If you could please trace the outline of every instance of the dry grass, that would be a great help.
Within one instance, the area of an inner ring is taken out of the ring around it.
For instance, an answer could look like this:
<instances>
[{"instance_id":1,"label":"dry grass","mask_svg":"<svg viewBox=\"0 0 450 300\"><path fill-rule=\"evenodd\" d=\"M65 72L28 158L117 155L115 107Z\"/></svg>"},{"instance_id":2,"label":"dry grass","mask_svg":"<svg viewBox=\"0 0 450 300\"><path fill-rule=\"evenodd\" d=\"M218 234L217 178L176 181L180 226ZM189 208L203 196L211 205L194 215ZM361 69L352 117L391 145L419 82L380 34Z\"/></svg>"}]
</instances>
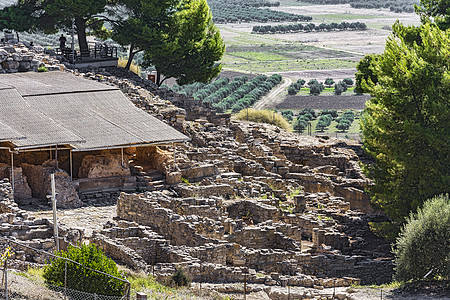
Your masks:
<instances>
[{"instance_id":1,"label":"dry grass","mask_svg":"<svg viewBox=\"0 0 450 300\"><path fill-rule=\"evenodd\" d=\"M234 116L234 117L239 120L270 124L277 126L283 129L289 129L289 123L282 116L282 115L270 110L260 110L248 109L244 109Z\"/></svg>"},{"instance_id":2,"label":"dry grass","mask_svg":"<svg viewBox=\"0 0 450 300\"><path fill-rule=\"evenodd\" d=\"M62 295L64 294L53 291L49 289L44 285L39 276L32 272L17 272L9 270L8 273L8 291L9 299L52 300L67 299ZM2 296L4 292L4 286L2 286L1 290ZM3 271L0 271L0 276L3 276Z\"/></svg>"},{"instance_id":3,"label":"dry grass","mask_svg":"<svg viewBox=\"0 0 450 300\"><path fill-rule=\"evenodd\" d=\"M130 67L130 71L138 75L142 74L141 73L141 71L140 67L132 62ZM128 59L124 57L120 57L118 61L118 67L122 68L126 68L125 67L128 61Z\"/></svg>"}]
</instances>

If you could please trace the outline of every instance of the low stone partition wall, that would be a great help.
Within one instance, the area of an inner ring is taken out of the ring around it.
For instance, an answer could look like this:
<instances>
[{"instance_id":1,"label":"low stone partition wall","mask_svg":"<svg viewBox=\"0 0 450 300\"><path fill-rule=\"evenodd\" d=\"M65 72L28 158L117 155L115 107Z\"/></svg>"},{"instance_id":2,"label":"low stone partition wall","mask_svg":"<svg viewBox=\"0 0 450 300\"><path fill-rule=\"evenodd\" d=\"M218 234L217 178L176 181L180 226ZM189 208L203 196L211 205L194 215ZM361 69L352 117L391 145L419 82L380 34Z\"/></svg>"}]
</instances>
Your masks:
<instances>
[{"instance_id":1,"label":"low stone partition wall","mask_svg":"<svg viewBox=\"0 0 450 300\"><path fill-rule=\"evenodd\" d=\"M136 222L143 225L151 227L153 230L162 235L176 245L198 246L213 242L217 241L209 238L197 233L198 228L192 222L177 214L173 213L170 209L164 208L159 204L143 195L122 193L117 202L117 216L121 219ZM205 226L206 222L196 222L200 225Z\"/></svg>"},{"instance_id":2,"label":"low stone partition wall","mask_svg":"<svg viewBox=\"0 0 450 300\"><path fill-rule=\"evenodd\" d=\"M312 275L319 277L344 277L346 276L358 278L362 284L380 284L390 282L394 272L392 260L378 260L368 259L358 256L350 256L331 254L323 254L313 255L303 254L297 257L302 273Z\"/></svg>"},{"instance_id":3,"label":"low stone partition wall","mask_svg":"<svg viewBox=\"0 0 450 300\"><path fill-rule=\"evenodd\" d=\"M378 285L391 282L393 276L395 272L394 269L394 262L390 259L384 260L370 259L359 261L354 267L354 275L361 279L361 284L376 284Z\"/></svg>"},{"instance_id":4,"label":"low stone partition wall","mask_svg":"<svg viewBox=\"0 0 450 300\"><path fill-rule=\"evenodd\" d=\"M235 194L233 187L227 184L205 185L200 186L180 184L172 187L181 197L205 197L218 195L223 196L231 196Z\"/></svg>"},{"instance_id":5,"label":"low stone partition wall","mask_svg":"<svg viewBox=\"0 0 450 300\"><path fill-rule=\"evenodd\" d=\"M317 228L313 228L312 241L315 247L319 247L323 244L333 247L335 249L343 250L349 247L349 238L343 233L332 230L332 228L327 228L327 230Z\"/></svg>"},{"instance_id":6,"label":"low stone partition wall","mask_svg":"<svg viewBox=\"0 0 450 300\"><path fill-rule=\"evenodd\" d=\"M259 249L259 248L268 249L273 249L292 250L301 251L301 245L294 240L277 231L275 227L267 226L249 226L236 231L231 235L227 237L228 241L237 243L245 247Z\"/></svg>"},{"instance_id":7,"label":"low stone partition wall","mask_svg":"<svg viewBox=\"0 0 450 300\"><path fill-rule=\"evenodd\" d=\"M116 241L98 233L96 233L90 238L90 242L95 244L104 251L107 255L115 260L125 264L130 267L136 270L147 270L147 266L142 256L137 255L135 251L127 247L122 244L118 244Z\"/></svg>"},{"instance_id":8,"label":"low stone partition wall","mask_svg":"<svg viewBox=\"0 0 450 300\"><path fill-rule=\"evenodd\" d=\"M270 220L278 220L282 215L281 211L274 206L261 203L255 200L239 200L225 207L230 217L234 219L242 219L242 217L246 217L252 220L253 223L256 224L264 222Z\"/></svg>"},{"instance_id":9,"label":"low stone partition wall","mask_svg":"<svg viewBox=\"0 0 450 300\"><path fill-rule=\"evenodd\" d=\"M258 271L262 271L268 274L275 272L281 274L288 275L292 276L298 274L300 270L298 261L294 258L301 252L295 251L286 251L278 249L242 249L242 256L245 261L245 265L250 268L255 269L258 273Z\"/></svg>"},{"instance_id":10,"label":"low stone partition wall","mask_svg":"<svg viewBox=\"0 0 450 300\"><path fill-rule=\"evenodd\" d=\"M157 201L164 207L170 209L174 212L181 215L198 215L212 219L216 220L223 217L222 204L222 199L218 198L217 199L199 198L165 198L161 197L159 200L157 197Z\"/></svg>"},{"instance_id":11,"label":"low stone partition wall","mask_svg":"<svg viewBox=\"0 0 450 300\"><path fill-rule=\"evenodd\" d=\"M189 182L193 182L198 181L206 177L214 176L219 174L219 172L216 166L212 164L203 164L205 165L191 166L186 169L182 169L181 171L182 177L189 181Z\"/></svg>"}]
</instances>

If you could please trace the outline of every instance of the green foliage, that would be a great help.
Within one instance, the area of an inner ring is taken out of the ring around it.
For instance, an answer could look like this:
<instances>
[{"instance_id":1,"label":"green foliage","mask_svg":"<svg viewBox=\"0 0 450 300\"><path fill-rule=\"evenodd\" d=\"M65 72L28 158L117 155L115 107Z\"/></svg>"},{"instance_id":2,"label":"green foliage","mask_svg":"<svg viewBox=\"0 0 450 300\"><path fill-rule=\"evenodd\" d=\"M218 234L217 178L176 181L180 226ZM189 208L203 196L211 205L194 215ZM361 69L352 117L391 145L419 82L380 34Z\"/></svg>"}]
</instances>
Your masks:
<instances>
[{"instance_id":1,"label":"green foliage","mask_svg":"<svg viewBox=\"0 0 450 300\"><path fill-rule=\"evenodd\" d=\"M301 85L299 86L302 86L307 82L303 79L299 79L298 78L297 83Z\"/></svg>"},{"instance_id":2,"label":"green foliage","mask_svg":"<svg viewBox=\"0 0 450 300\"><path fill-rule=\"evenodd\" d=\"M302 111L300 111L299 115L303 115L308 114L312 115L313 118L316 118L317 116L317 115L314 109L310 108L306 108L302 109Z\"/></svg>"},{"instance_id":3,"label":"green foliage","mask_svg":"<svg viewBox=\"0 0 450 300\"><path fill-rule=\"evenodd\" d=\"M377 81L361 79L361 84L373 97L366 104L361 123L365 151L374 159L375 163L364 166L364 171L375 183L369 188L373 205L384 210L392 218L401 222L413 211L420 207L425 199L448 191L450 163L449 153L450 143L450 123L448 119L450 112L448 97L450 93L450 83L448 70L450 66L450 37L446 32L440 31L437 27L426 24L417 28L404 26L397 22L393 27L393 33L387 41L385 52L370 64L369 69L377 79Z\"/></svg>"},{"instance_id":4,"label":"green foliage","mask_svg":"<svg viewBox=\"0 0 450 300\"><path fill-rule=\"evenodd\" d=\"M297 119L293 127L294 130L300 132L304 131L308 126L309 123L307 119L300 118L298 119Z\"/></svg>"},{"instance_id":5,"label":"green foliage","mask_svg":"<svg viewBox=\"0 0 450 300\"><path fill-rule=\"evenodd\" d=\"M420 15L423 23L430 23L432 19L440 29L445 30L450 28L450 6L448 0L420 0L420 6L415 6L416 13Z\"/></svg>"},{"instance_id":6,"label":"green foliage","mask_svg":"<svg viewBox=\"0 0 450 300\"><path fill-rule=\"evenodd\" d=\"M316 126L316 129L320 130L322 132L324 131L326 127L327 127L331 124L332 118L330 114L325 114L320 116L318 122Z\"/></svg>"},{"instance_id":7,"label":"green foliage","mask_svg":"<svg viewBox=\"0 0 450 300\"><path fill-rule=\"evenodd\" d=\"M336 95L340 95L344 92L344 88L342 84L340 83L336 83L334 87L334 94Z\"/></svg>"},{"instance_id":8,"label":"green foliage","mask_svg":"<svg viewBox=\"0 0 450 300\"><path fill-rule=\"evenodd\" d=\"M389 242L394 243L399 234L400 230L400 228L398 224L394 222L390 222L384 221L386 222L369 222L369 227L372 232L377 236Z\"/></svg>"},{"instance_id":9,"label":"green foliage","mask_svg":"<svg viewBox=\"0 0 450 300\"><path fill-rule=\"evenodd\" d=\"M298 90L292 86L289 86L288 90L288 94L291 95L296 95L298 92Z\"/></svg>"},{"instance_id":10,"label":"green foliage","mask_svg":"<svg viewBox=\"0 0 450 300\"><path fill-rule=\"evenodd\" d=\"M282 116L289 121L292 121L293 119L293 111L291 110L285 110L281 112Z\"/></svg>"},{"instance_id":11,"label":"green foliage","mask_svg":"<svg viewBox=\"0 0 450 300\"><path fill-rule=\"evenodd\" d=\"M446 280L450 280L450 202L448 194L434 197L424 203L423 208L417 210L417 213L410 215L398 238L394 249L396 269L395 279L403 281L414 280L421 280L429 271L433 271L428 279L441 277Z\"/></svg>"},{"instance_id":12,"label":"green foliage","mask_svg":"<svg viewBox=\"0 0 450 300\"><path fill-rule=\"evenodd\" d=\"M413 0L398 0L386 2L382 1L374 0L368 0L364 1L356 0L303 0L302 2L317 4L350 4L351 7L356 8L376 9L385 8L389 8L393 12L399 13L403 12L407 12L411 13L414 11L413 4L417 1ZM345 27L349 27L351 25L347 22L343 22Z\"/></svg>"},{"instance_id":13,"label":"green foliage","mask_svg":"<svg viewBox=\"0 0 450 300\"><path fill-rule=\"evenodd\" d=\"M48 72L48 70L45 66L41 66L38 68L38 72Z\"/></svg>"},{"instance_id":14,"label":"green foliage","mask_svg":"<svg viewBox=\"0 0 450 300\"><path fill-rule=\"evenodd\" d=\"M46 33L55 33L59 30L67 30L71 29L73 19L81 51L88 51L86 34L88 29L94 34L100 33L104 37L103 23L105 19L99 16L106 11L107 0L99 0L95 1L87 0L28 0L26 1L18 1L17 4L10 7L5 7L0 13L0 30L6 29L10 29L18 31L30 31L28 32L42 31Z\"/></svg>"},{"instance_id":15,"label":"green foliage","mask_svg":"<svg viewBox=\"0 0 450 300\"><path fill-rule=\"evenodd\" d=\"M361 94L369 92L366 86L367 84L371 85L372 84L376 84L378 81L378 79L374 69L377 64L377 61L379 56L374 54L369 54L364 57L357 65L357 71L355 75L356 79L356 85L354 90L356 94Z\"/></svg>"},{"instance_id":16,"label":"green foliage","mask_svg":"<svg viewBox=\"0 0 450 300\"><path fill-rule=\"evenodd\" d=\"M311 86L315 84L319 84L320 83L316 80L318 79L312 79L306 84L311 87Z\"/></svg>"},{"instance_id":17,"label":"green foliage","mask_svg":"<svg viewBox=\"0 0 450 300\"><path fill-rule=\"evenodd\" d=\"M258 1L247 1L244 3L238 0L230 0L226 1L218 0L208 0L214 16L214 22L219 23L231 23L255 21L258 22L266 22L270 21L274 22L289 21L308 21L313 18L309 16L304 16L297 14L293 14L275 10L261 9L258 7L265 6L279 6L280 2Z\"/></svg>"},{"instance_id":18,"label":"green foliage","mask_svg":"<svg viewBox=\"0 0 450 300\"><path fill-rule=\"evenodd\" d=\"M175 291L172 287L165 286L157 282L154 277L150 275L146 276L138 275L134 274L127 277L127 279L131 285L131 290L136 291L148 291L148 290L165 293L172 293Z\"/></svg>"},{"instance_id":19,"label":"green foliage","mask_svg":"<svg viewBox=\"0 0 450 300\"><path fill-rule=\"evenodd\" d=\"M326 78L324 82L325 85L329 87L330 87L336 82L331 78Z\"/></svg>"},{"instance_id":20,"label":"green foliage","mask_svg":"<svg viewBox=\"0 0 450 300\"><path fill-rule=\"evenodd\" d=\"M289 123L284 119L282 115L279 114L274 111L266 110L243 109L239 113L235 115L235 118L239 120L246 120L259 123L265 123L275 125L283 129L287 129L289 127Z\"/></svg>"},{"instance_id":21,"label":"green foliage","mask_svg":"<svg viewBox=\"0 0 450 300\"><path fill-rule=\"evenodd\" d=\"M212 108L219 112L223 112L229 109L234 113L238 112L243 109L251 106L263 96L269 92L272 88L281 82L282 78L279 74L274 74L268 78L264 75L258 75L248 82L248 76L236 76L231 83L228 78L220 78L209 84L198 84L200 83L188 84L183 86L173 85L172 90L178 93L194 97L194 99L210 103Z\"/></svg>"},{"instance_id":22,"label":"green foliage","mask_svg":"<svg viewBox=\"0 0 450 300\"><path fill-rule=\"evenodd\" d=\"M315 95L319 95L324 89L324 87L322 83L318 83L316 82L311 85L310 86L310 94Z\"/></svg>"},{"instance_id":23,"label":"green foliage","mask_svg":"<svg viewBox=\"0 0 450 300\"><path fill-rule=\"evenodd\" d=\"M145 47L145 56L146 64L153 65L156 69L159 75L163 74L166 78L176 78L178 84L183 84L192 83L196 81L205 83L216 77L220 73L221 65L217 63L222 57L225 51L225 45L218 29L212 21L212 16L206 0L184 0L180 9L174 13L174 16L166 26L160 29L162 32L162 39L151 45ZM164 80L160 80L158 75L157 84L161 84Z\"/></svg>"},{"instance_id":24,"label":"green foliage","mask_svg":"<svg viewBox=\"0 0 450 300\"><path fill-rule=\"evenodd\" d=\"M352 86L354 83L352 79L350 78L345 78L341 81L344 83L348 86Z\"/></svg>"},{"instance_id":25,"label":"green foliage","mask_svg":"<svg viewBox=\"0 0 450 300\"><path fill-rule=\"evenodd\" d=\"M104 275L86 268L74 263L67 262L67 287L73 289L90 293L95 293L103 295L121 296L123 292L124 282L118 280ZM104 253L94 244L87 245L83 244L79 247L69 246L68 251L61 251L56 255L72 260L90 268L96 270L109 274L118 278L124 278L118 270L117 266L113 260L106 257ZM65 268L66 260L58 258L52 261L51 264L45 266L43 275L46 284L55 286L64 287L65 281Z\"/></svg>"},{"instance_id":26,"label":"green foliage","mask_svg":"<svg viewBox=\"0 0 450 300\"><path fill-rule=\"evenodd\" d=\"M185 286L189 286L189 285L191 281L187 274L184 271L181 267L178 267L175 272L171 277L171 281L177 286L180 287Z\"/></svg>"},{"instance_id":27,"label":"green foliage","mask_svg":"<svg viewBox=\"0 0 450 300\"><path fill-rule=\"evenodd\" d=\"M333 118L335 118L339 115L338 114L337 110L333 110L335 109L331 110L326 109L321 111L321 115L329 115Z\"/></svg>"},{"instance_id":28,"label":"green foliage","mask_svg":"<svg viewBox=\"0 0 450 300\"><path fill-rule=\"evenodd\" d=\"M328 24L322 23L318 26L314 26L314 24L309 24L305 25L298 23L299 24L279 25L255 25L252 29L252 33L266 34L275 33L282 33L305 32L309 32L315 29L316 31L349 30L366 30L368 26L364 23L360 22L349 23L347 22L343 22L340 24L334 23ZM303 16L305 21L309 21L312 17Z\"/></svg>"}]
</instances>

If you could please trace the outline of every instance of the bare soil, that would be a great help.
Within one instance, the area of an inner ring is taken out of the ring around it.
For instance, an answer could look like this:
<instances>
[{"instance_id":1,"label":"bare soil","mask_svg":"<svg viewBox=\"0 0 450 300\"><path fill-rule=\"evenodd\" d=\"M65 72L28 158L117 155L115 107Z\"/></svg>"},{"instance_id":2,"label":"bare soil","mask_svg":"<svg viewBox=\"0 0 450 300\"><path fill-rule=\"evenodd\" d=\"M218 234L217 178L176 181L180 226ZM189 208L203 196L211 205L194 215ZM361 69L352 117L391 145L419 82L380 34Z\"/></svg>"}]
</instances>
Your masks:
<instances>
[{"instance_id":1,"label":"bare soil","mask_svg":"<svg viewBox=\"0 0 450 300\"><path fill-rule=\"evenodd\" d=\"M276 73L281 75L281 76L290 78L294 80L303 79L307 81L307 82L311 79L316 79L320 82L324 82L326 78L330 77L336 82L337 82L345 78L354 78L356 72L356 68L349 69L342 69L320 70L307 70L291 71L267 73L267 74L271 74Z\"/></svg>"},{"instance_id":2,"label":"bare soil","mask_svg":"<svg viewBox=\"0 0 450 300\"><path fill-rule=\"evenodd\" d=\"M331 96L288 96L280 103L276 104L273 108L278 109L301 109L305 108L322 109L348 109L363 110L365 107L365 102L370 98L368 95L364 95L340 96L333 95Z\"/></svg>"}]
</instances>

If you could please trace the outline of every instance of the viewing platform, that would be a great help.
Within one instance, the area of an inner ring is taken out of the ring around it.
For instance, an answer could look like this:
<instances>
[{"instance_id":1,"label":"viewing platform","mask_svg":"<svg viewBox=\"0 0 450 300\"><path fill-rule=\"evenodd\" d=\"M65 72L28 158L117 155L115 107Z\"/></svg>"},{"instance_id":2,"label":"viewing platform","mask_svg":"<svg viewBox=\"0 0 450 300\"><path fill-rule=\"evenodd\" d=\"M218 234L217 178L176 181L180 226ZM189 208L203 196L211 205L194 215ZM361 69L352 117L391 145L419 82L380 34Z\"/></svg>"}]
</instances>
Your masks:
<instances>
[{"instance_id":1,"label":"viewing platform","mask_svg":"<svg viewBox=\"0 0 450 300\"><path fill-rule=\"evenodd\" d=\"M117 47L109 45L105 43L88 43L88 51L84 52L80 52L78 48L73 50L69 47L63 48L64 49L58 48L55 49L56 53L66 58L70 65L80 68L89 66L106 67L110 67L112 66L117 67L118 61L118 51Z\"/></svg>"}]
</instances>

